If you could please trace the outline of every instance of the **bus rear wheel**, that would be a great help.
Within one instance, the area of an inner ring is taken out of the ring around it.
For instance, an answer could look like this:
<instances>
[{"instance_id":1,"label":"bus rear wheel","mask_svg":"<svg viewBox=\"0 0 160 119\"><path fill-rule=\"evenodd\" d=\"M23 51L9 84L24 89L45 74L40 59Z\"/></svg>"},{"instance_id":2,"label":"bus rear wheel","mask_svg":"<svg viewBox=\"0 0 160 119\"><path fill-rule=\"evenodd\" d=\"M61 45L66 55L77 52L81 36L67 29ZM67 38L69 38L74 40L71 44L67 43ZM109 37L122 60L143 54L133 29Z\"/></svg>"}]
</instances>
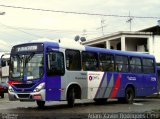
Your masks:
<instances>
[{"instance_id":1,"label":"bus rear wheel","mask_svg":"<svg viewBox=\"0 0 160 119\"><path fill-rule=\"evenodd\" d=\"M129 104L132 104L134 99L135 94L134 93L134 89L131 87L127 87L125 91L125 102Z\"/></svg>"},{"instance_id":2,"label":"bus rear wheel","mask_svg":"<svg viewBox=\"0 0 160 119\"><path fill-rule=\"evenodd\" d=\"M70 107L74 107L75 99L75 91L73 87L72 88L68 90L67 97L68 106Z\"/></svg>"},{"instance_id":3,"label":"bus rear wheel","mask_svg":"<svg viewBox=\"0 0 160 119\"><path fill-rule=\"evenodd\" d=\"M36 101L38 106L38 108L41 108L39 109L44 108L45 102L46 101Z\"/></svg>"}]
</instances>

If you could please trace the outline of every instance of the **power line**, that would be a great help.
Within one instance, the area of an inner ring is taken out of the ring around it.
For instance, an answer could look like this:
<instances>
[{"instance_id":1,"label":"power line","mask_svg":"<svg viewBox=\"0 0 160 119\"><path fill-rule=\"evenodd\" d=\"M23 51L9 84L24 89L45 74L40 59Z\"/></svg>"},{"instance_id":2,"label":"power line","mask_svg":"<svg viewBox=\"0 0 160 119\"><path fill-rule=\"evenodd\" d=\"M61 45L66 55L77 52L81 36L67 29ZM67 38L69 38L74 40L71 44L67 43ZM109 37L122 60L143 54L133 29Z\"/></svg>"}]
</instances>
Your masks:
<instances>
[{"instance_id":1,"label":"power line","mask_svg":"<svg viewBox=\"0 0 160 119\"><path fill-rule=\"evenodd\" d=\"M19 31L32 36L37 38L38 36L38 38L41 37L43 36L41 36L29 33L19 29L9 26L8 26L4 24L0 23L2 25L9 29L11 29Z\"/></svg>"},{"instance_id":2,"label":"power line","mask_svg":"<svg viewBox=\"0 0 160 119\"><path fill-rule=\"evenodd\" d=\"M73 33L78 32L82 32L80 31L72 30L68 30L54 29L49 29L37 28L23 27L13 27L16 28L26 30L33 30L42 31L55 32L75 32Z\"/></svg>"},{"instance_id":3,"label":"power line","mask_svg":"<svg viewBox=\"0 0 160 119\"><path fill-rule=\"evenodd\" d=\"M43 36L37 35L30 33L29 33L25 31L24 30L34 30L38 31L39 30L45 32L43 31L52 32L54 31L55 35L57 33L62 34L66 33L67 34L75 34L76 32L80 32L78 31L64 30L60 30L46 29L31 28L27 27L21 27L9 26L4 24L0 22L0 26L1 25L7 28L8 29L10 29L18 31L24 33L28 35L30 35L37 38L44 37L46 36ZM87 33L87 35L100 34L96 32L98 31L86 31ZM49 38L47 35L46 39L48 37ZM21 30L22 28L23 30Z\"/></svg>"},{"instance_id":4,"label":"power line","mask_svg":"<svg viewBox=\"0 0 160 119\"><path fill-rule=\"evenodd\" d=\"M150 16L152 17L144 16L130 16L122 15L108 14L93 13L82 12L78 12L66 11L60 10L62 11L57 10L45 9L36 8L24 7L17 6L5 5L0 4L1 7L15 8L18 9L33 10L37 11L50 12L60 13L71 14L85 15L96 16L102 16L107 17L105 16L110 17L126 17L124 18L128 17L126 18L131 17L135 18L150 19L160 19L160 17L156 17Z\"/></svg>"},{"instance_id":5,"label":"power line","mask_svg":"<svg viewBox=\"0 0 160 119\"><path fill-rule=\"evenodd\" d=\"M68 30L54 29L47 29L39 28L27 27L15 26L11 26L3 24L3 26L7 27L5 26L16 29L17 31L17 29L21 30L22 29L24 33L24 29L25 31L28 30L26 31L31 30L36 30L37 32L39 31L42 32L40 31L44 32L48 32L61 33L73 33L71 34L75 33L79 33L83 31L73 30L69 30L68 28ZM92 31L94 30L90 31L84 31L88 33L94 33L98 31ZM1 22L0 24L2 24ZM27 33L28 33L28 32L27 31ZM32 35L33 35L33 34L32 33Z\"/></svg>"}]
</instances>

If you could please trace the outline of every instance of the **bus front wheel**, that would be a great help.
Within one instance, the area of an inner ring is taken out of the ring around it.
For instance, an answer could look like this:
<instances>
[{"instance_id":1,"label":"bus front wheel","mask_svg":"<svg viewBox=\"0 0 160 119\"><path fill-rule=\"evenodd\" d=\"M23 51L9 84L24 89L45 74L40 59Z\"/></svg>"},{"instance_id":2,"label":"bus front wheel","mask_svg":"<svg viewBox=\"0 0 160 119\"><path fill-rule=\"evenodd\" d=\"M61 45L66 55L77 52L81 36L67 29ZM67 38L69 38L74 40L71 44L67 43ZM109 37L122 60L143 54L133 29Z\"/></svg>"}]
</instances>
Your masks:
<instances>
[{"instance_id":1,"label":"bus front wheel","mask_svg":"<svg viewBox=\"0 0 160 119\"><path fill-rule=\"evenodd\" d=\"M68 106L70 107L74 107L75 99L75 93L74 88L72 88L68 90L67 97Z\"/></svg>"},{"instance_id":2,"label":"bus front wheel","mask_svg":"<svg viewBox=\"0 0 160 119\"><path fill-rule=\"evenodd\" d=\"M4 98L4 93L2 93L1 96L1 98Z\"/></svg>"},{"instance_id":3,"label":"bus front wheel","mask_svg":"<svg viewBox=\"0 0 160 119\"><path fill-rule=\"evenodd\" d=\"M126 103L131 104L133 103L134 95L135 97L134 93L134 89L131 87L127 87L125 91L125 99Z\"/></svg>"},{"instance_id":4,"label":"bus front wheel","mask_svg":"<svg viewBox=\"0 0 160 119\"><path fill-rule=\"evenodd\" d=\"M46 101L37 101L38 108L44 108L45 102Z\"/></svg>"}]
</instances>

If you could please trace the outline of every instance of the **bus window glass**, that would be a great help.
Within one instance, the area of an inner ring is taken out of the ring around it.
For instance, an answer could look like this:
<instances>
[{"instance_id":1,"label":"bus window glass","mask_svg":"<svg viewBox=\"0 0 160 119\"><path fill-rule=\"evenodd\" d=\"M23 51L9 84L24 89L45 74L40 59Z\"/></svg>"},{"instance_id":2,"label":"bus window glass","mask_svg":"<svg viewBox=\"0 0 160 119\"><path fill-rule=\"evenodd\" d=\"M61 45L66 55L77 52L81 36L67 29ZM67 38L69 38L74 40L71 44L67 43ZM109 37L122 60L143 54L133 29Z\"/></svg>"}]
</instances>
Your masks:
<instances>
[{"instance_id":1,"label":"bus window glass","mask_svg":"<svg viewBox=\"0 0 160 119\"><path fill-rule=\"evenodd\" d=\"M81 58L80 51L76 50L71 50L67 49L66 52L66 68L69 70L81 70Z\"/></svg>"},{"instance_id":2,"label":"bus window glass","mask_svg":"<svg viewBox=\"0 0 160 119\"><path fill-rule=\"evenodd\" d=\"M17 77L22 78L23 68L23 64L19 59L18 57L12 57L11 59L11 63L12 65L11 70L13 71L12 74L13 79L14 78L19 78Z\"/></svg>"},{"instance_id":3,"label":"bus window glass","mask_svg":"<svg viewBox=\"0 0 160 119\"><path fill-rule=\"evenodd\" d=\"M52 75L64 75L64 58L63 53L59 52L54 52L56 51L52 52L48 52L47 55L47 65L48 63L47 68L47 75L51 76Z\"/></svg>"},{"instance_id":4,"label":"bus window glass","mask_svg":"<svg viewBox=\"0 0 160 119\"><path fill-rule=\"evenodd\" d=\"M97 53L92 52L88 52L84 51L82 53L82 67L84 71L89 71L87 70L91 71L95 71L98 70L98 57Z\"/></svg>"},{"instance_id":5,"label":"bus window glass","mask_svg":"<svg viewBox=\"0 0 160 119\"><path fill-rule=\"evenodd\" d=\"M43 54L28 53L30 54L22 55L17 55L19 54L12 56L11 57L11 69L12 75L10 76L14 79L19 79L19 80L23 78L23 76L27 76L27 80L31 80L39 78L43 75Z\"/></svg>"},{"instance_id":6,"label":"bus window glass","mask_svg":"<svg viewBox=\"0 0 160 119\"><path fill-rule=\"evenodd\" d=\"M129 59L130 63L130 72L135 73L141 73L142 71L141 59L137 57L130 57L130 61Z\"/></svg>"},{"instance_id":7,"label":"bus window glass","mask_svg":"<svg viewBox=\"0 0 160 119\"><path fill-rule=\"evenodd\" d=\"M121 56L117 55L115 56L116 66L115 67L117 72L128 72L128 57L126 56Z\"/></svg>"},{"instance_id":8,"label":"bus window glass","mask_svg":"<svg viewBox=\"0 0 160 119\"><path fill-rule=\"evenodd\" d=\"M145 73L149 73L147 74L151 73L154 73L155 72L154 67L154 60L153 59L143 58L143 72Z\"/></svg>"},{"instance_id":9,"label":"bus window glass","mask_svg":"<svg viewBox=\"0 0 160 119\"><path fill-rule=\"evenodd\" d=\"M2 67L6 66L6 61L2 60L1 61L1 65Z\"/></svg>"},{"instance_id":10,"label":"bus window glass","mask_svg":"<svg viewBox=\"0 0 160 119\"><path fill-rule=\"evenodd\" d=\"M99 54L100 68L101 71L114 71L114 56L110 54L100 53L102 54Z\"/></svg>"}]
</instances>

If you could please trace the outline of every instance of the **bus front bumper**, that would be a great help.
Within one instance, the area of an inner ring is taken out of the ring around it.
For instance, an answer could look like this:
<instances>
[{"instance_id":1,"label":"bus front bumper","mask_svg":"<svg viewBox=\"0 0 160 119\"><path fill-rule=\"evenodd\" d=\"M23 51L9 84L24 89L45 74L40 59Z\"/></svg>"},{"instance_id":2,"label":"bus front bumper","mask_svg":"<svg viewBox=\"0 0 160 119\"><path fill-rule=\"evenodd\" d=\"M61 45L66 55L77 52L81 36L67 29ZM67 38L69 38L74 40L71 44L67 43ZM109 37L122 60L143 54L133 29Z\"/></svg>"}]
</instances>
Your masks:
<instances>
[{"instance_id":1,"label":"bus front bumper","mask_svg":"<svg viewBox=\"0 0 160 119\"><path fill-rule=\"evenodd\" d=\"M38 92L24 93L26 92L22 93L17 92L19 93L14 92L10 92L9 90L8 95L10 101L14 101L18 100L23 101L37 101L35 100L45 101L45 91L46 93L45 89L43 89Z\"/></svg>"}]
</instances>

